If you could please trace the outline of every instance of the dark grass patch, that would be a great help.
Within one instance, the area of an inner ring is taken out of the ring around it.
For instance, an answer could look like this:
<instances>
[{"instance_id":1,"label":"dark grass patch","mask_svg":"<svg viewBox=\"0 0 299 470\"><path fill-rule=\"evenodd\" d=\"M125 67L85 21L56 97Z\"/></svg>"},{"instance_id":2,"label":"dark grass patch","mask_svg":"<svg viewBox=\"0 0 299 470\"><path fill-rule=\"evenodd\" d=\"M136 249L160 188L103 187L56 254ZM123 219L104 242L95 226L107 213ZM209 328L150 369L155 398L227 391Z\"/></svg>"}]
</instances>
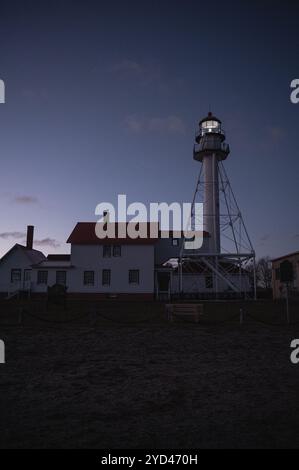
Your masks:
<instances>
[{"instance_id":1,"label":"dark grass patch","mask_svg":"<svg viewBox=\"0 0 299 470\"><path fill-rule=\"evenodd\" d=\"M242 327L236 321L222 322L226 315L232 315L235 311L224 306L221 312L214 305L205 325L180 322L168 324L164 316L164 306L151 304L154 309L143 310L142 304L132 306L128 304L125 318L134 321L141 315L150 317L146 323L128 325L99 319L93 327L86 323L54 324L42 323L1 329L0 337L5 340L7 364L1 366L0 385L0 448L166 448L269 447L299 447L299 407L297 398L299 386L299 367L290 363L290 341L299 337L299 325L275 327L247 320ZM108 311L109 304L102 306L105 314L117 317L125 314L116 304ZM270 303L268 311L254 311L254 315L268 315L272 323L280 311L272 312ZM212 314L214 320L222 323L210 325ZM156 313L161 314L161 318L151 318ZM81 307L75 313L83 312Z\"/></svg>"}]
</instances>

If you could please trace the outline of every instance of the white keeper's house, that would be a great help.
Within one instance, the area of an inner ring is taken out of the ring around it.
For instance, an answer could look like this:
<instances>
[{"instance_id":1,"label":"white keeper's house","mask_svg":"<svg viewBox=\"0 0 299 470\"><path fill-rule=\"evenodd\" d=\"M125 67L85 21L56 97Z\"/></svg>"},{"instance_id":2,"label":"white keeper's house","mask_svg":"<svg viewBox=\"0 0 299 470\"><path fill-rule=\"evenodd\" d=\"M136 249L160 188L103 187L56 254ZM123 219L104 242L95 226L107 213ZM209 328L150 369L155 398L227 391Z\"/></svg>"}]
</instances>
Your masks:
<instances>
[{"instance_id":1,"label":"white keeper's house","mask_svg":"<svg viewBox=\"0 0 299 470\"><path fill-rule=\"evenodd\" d=\"M39 295L46 294L49 287L58 284L66 286L68 295L87 295L97 298L143 299L150 300L155 298L166 299L181 292L180 277L176 264L180 254L183 238L176 238L171 231L168 238L162 238L161 232L157 229L157 236L150 236L150 229L152 224L144 224L149 237L132 239L128 237L123 238L118 236L119 224L115 223L116 229L114 238L99 239L95 233L96 222L78 222L67 241L71 245L70 254L54 254L46 256L38 250L33 249L33 227L28 225L26 246L15 244L0 260L0 295L6 298L10 298L22 292L31 295ZM181 278L184 285L184 293L197 297L199 293L203 298L213 294L215 285L214 275L204 267L198 266L184 266ZM209 234L203 231L203 247L199 250L206 253L209 249ZM224 292L228 291L228 286L217 283L217 289ZM238 273L231 273L235 283L239 278Z\"/></svg>"}]
</instances>

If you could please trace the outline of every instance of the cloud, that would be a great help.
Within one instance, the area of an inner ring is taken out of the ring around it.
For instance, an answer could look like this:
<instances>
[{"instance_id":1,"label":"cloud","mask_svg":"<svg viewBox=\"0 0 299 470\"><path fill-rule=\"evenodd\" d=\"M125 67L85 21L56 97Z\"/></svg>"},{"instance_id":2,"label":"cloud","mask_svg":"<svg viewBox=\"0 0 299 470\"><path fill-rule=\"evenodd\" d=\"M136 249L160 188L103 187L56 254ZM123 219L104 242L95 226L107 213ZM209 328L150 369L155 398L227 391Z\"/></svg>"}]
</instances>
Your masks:
<instances>
[{"instance_id":1,"label":"cloud","mask_svg":"<svg viewBox=\"0 0 299 470\"><path fill-rule=\"evenodd\" d=\"M157 63L141 63L134 60L127 59L123 59L110 67L109 71L118 78L122 80L129 80L142 86L152 85L157 89L163 93L170 93L174 90L176 90L184 85L184 80L180 77L175 77L166 73L162 69Z\"/></svg>"},{"instance_id":2,"label":"cloud","mask_svg":"<svg viewBox=\"0 0 299 470\"><path fill-rule=\"evenodd\" d=\"M281 127L275 126L271 126L267 129L270 139L274 142L281 141L286 135L286 131Z\"/></svg>"},{"instance_id":3,"label":"cloud","mask_svg":"<svg viewBox=\"0 0 299 470\"><path fill-rule=\"evenodd\" d=\"M258 245L260 246L264 246L268 244L267 243L271 237L271 235L270 234L266 234L262 236L259 239Z\"/></svg>"},{"instance_id":4,"label":"cloud","mask_svg":"<svg viewBox=\"0 0 299 470\"><path fill-rule=\"evenodd\" d=\"M38 240L34 240L34 246L43 247L48 247L57 248L61 246L61 243L56 240L57 239L47 238L43 238L45 239ZM14 232L4 232L0 233L0 239L6 240L10 239L27 241L26 240L26 233L22 232L18 232L16 231Z\"/></svg>"},{"instance_id":5,"label":"cloud","mask_svg":"<svg viewBox=\"0 0 299 470\"><path fill-rule=\"evenodd\" d=\"M299 234L296 234L292 237L297 240L299 239Z\"/></svg>"},{"instance_id":6,"label":"cloud","mask_svg":"<svg viewBox=\"0 0 299 470\"><path fill-rule=\"evenodd\" d=\"M49 238L50 237L42 239L38 240L39 239L34 239L34 247L44 247L59 248L61 245L61 243L55 239ZM24 243L26 243L26 233L22 232L15 231L15 232L11 231L13 232L4 232L0 233L0 239L5 240L13 239L14 240L20 240Z\"/></svg>"},{"instance_id":7,"label":"cloud","mask_svg":"<svg viewBox=\"0 0 299 470\"><path fill-rule=\"evenodd\" d=\"M160 69L157 65L149 64L144 64L137 62L133 60L124 59L119 62L113 65L111 68L112 73L121 79L134 79L138 81L142 85L146 85L150 83L156 82L160 83L162 79L162 74Z\"/></svg>"},{"instance_id":8,"label":"cloud","mask_svg":"<svg viewBox=\"0 0 299 470\"><path fill-rule=\"evenodd\" d=\"M35 89L28 88L21 90L21 94L27 101L27 99L31 101L34 100L46 101L49 97L49 93L47 89L42 89L44 88L39 89Z\"/></svg>"},{"instance_id":9,"label":"cloud","mask_svg":"<svg viewBox=\"0 0 299 470\"><path fill-rule=\"evenodd\" d=\"M46 238L41 240L36 240L34 241L34 245L40 247L48 247L57 248L61 246L60 242L57 241L57 240L50 238Z\"/></svg>"},{"instance_id":10,"label":"cloud","mask_svg":"<svg viewBox=\"0 0 299 470\"><path fill-rule=\"evenodd\" d=\"M133 132L137 133L143 130L144 130L144 121L136 116L130 115L125 118L125 124L128 129Z\"/></svg>"},{"instance_id":11,"label":"cloud","mask_svg":"<svg viewBox=\"0 0 299 470\"><path fill-rule=\"evenodd\" d=\"M139 117L135 115L130 115L125 118L125 124L127 128L131 131L136 133L143 132L152 132L167 133L184 134L186 130L185 124L181 118L177 116L173 115L164 118L158 117L145 118Z\"/></svg>"},{"instance_id":12,"label":"cloud","mask_svg":"<svg viewBox=\"0 0 299 470\"><path fill-rule=\"evenodd\" d=\"M265 241L269 240L270 236L270 234L266 234L260 238L260 241L264 242Z\"/></svg>"},{"instance_id":13,"label":"cloud","mask_svg":"<svg viewBox=\"0 0 299 470\"><path fill-rule=\"evenodd\" d=\"M27 195L20 195L22 196L17 196L13 198L13 202L19 204L34 204L38 203L38 199L36 197Z\"/></svg>"},{"instance_id":14,"label":"cloud","mask_svg":"<svg viewBox=\"0 0 299 470\"><path fill-rule=\"evenodd\" d=\"M114 72L124 74L134 74L141 75L145 73L144 67L140 64L134 61L126 59L124 59L117 63L112 66L111 69Z\"/></svg>"},{"instance_id":15,"label":"cloud","mask_svg":"<svg viewBox=\"0 0 299 470\"><path fill-rule=\"evenodd\" d=\"M165 118L151 118L148 122L148 128L150 131L167 132L172 132L177 133L184 134L186 129L184 123L181 118L180 118L176 116L169 116Z\"/></svg>"},{"instance_id":16,"label":"cloud","mask_svg":"<svg viewBox=\"0 0 299 470\"><path fill-rule=\"evenodd\" d=\"M0 234L0 238L3 239L11 239L9 238L16 239L24 239L26 236L26 234L22 232L3 232L1 233Z\"/></svg>"}]
</instances>

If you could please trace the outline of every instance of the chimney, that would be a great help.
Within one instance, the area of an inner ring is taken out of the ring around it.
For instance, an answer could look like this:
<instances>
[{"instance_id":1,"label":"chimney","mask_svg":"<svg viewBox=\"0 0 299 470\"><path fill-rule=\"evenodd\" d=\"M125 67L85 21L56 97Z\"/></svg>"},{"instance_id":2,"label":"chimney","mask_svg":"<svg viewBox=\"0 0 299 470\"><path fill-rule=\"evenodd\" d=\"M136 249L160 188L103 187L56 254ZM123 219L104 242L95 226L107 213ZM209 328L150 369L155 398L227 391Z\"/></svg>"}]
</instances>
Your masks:
<instances>
[{"instance_id":1,"label":"chimney","mask_svg":"<svg viewBox=\"0 0 299 470\"><path fill-rule=\"evenodd\" d=\"M33 246L34 227L34 226L29 225L31 226L27 226L27 238L26 247L28 250L32 250Z\"/></svg>"}]
</instances>

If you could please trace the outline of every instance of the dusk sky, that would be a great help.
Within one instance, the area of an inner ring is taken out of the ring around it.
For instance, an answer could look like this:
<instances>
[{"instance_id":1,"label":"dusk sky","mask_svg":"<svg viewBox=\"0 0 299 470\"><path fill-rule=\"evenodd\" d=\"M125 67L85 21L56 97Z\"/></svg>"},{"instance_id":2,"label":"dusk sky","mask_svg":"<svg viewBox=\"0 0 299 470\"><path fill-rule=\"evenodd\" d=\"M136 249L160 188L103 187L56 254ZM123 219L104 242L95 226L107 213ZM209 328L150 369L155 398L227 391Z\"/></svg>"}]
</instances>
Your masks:
<instances>
[{"instance_id":1,"label":"dusk sky","mask_svg":"<svg viewBox=\"0 0 299 470\"><path fill-rule=\"evenodd\" d=\"M22 243L27 224L35 225L35 247L47 254L68 252L70 247L65 242L77 221L97 221L94 212L97 204L104 201L116 203L117 194L127 194L128 202L191 202L200 165L193 160L192 151L198 121L211 109L223 122L231 152L225 165L258 256L267 255L272 257L299 250L298 183L299 165L298 142L299 107L290 101L290 82L299 76L299 6L295 1L161 1L116 1L102 2L56 1L22 1L1 2L0 27L0 77L6 84L6 103L0 105L1 180L0 195L0 257L16 242Z\"/></svg>"}]
</instances>

